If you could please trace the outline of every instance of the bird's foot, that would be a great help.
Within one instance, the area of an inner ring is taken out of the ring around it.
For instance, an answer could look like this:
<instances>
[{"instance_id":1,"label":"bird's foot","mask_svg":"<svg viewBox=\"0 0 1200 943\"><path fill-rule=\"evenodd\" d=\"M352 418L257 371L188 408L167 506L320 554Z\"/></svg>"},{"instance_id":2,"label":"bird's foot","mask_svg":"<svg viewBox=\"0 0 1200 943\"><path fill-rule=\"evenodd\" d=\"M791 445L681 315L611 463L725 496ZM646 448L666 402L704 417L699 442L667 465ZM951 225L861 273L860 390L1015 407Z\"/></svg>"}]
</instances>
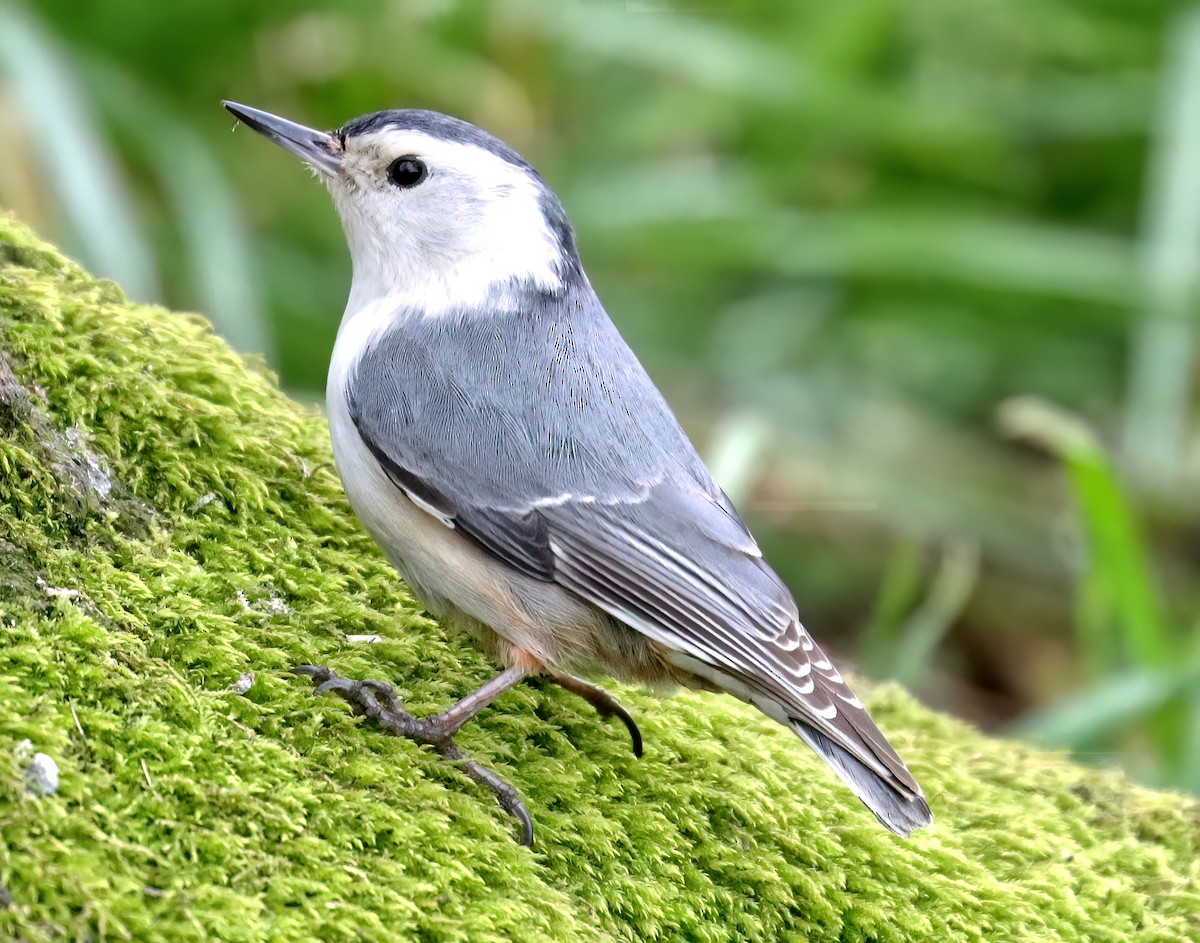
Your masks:
<instances>
[{"instance_id":1,"label":"bird's foot","mask_svg":"<svg viewBox=\"0 0 1200 943\"><path fill-rule=\"evenodd\" d=\"M418 718L404 710L401 699L390 685L373 679L356 680L345 678L325 666L302 665L292 669L292 673L310 678L315 686L314 694L334 693L347 702L356 714L370 717L389 733L432 746L439 754L457 765L473 780L491 791L503 809L519 821L522 828L521 844L531 847L533 843L533 827L530 815L515 788L489 769L474 760L454 742L453 736L474 711L460 709L469 699L442 713L426 718Z\"/></svg>"},{"instance_id":2,"label":"bird's foot","mask_svg":"<svg viewBox=\"0 0 1200 943\"><path fill-rule=\"evenodd\" d=\"M602 718L618 717L626 727L631 738L633 753L639 759L643 754L643 742L641 733L633 717L621 703L604 689L571 675L561 674L551 674L551 679L560 686L582 698L592 705Z\"/></svg>"},{"instance_id":3,"label":"bird's foot","mask_svg":"<svg viewBox=\"0 0 1200 943\"><path fill-rule=\"evenodd\" d=\"M405 737L437 748L449 741L458 728L444 720L445 714L426 718L418 718L404 710L402 701L390 685L373 679L355 680L340 676L330 668L322 666L302 665L293 669L292 673L310 678L315 686L314 694L334 693L347 702L356 714L369 716L387 731L397 736Z\"/></svg>"}]
</instances>

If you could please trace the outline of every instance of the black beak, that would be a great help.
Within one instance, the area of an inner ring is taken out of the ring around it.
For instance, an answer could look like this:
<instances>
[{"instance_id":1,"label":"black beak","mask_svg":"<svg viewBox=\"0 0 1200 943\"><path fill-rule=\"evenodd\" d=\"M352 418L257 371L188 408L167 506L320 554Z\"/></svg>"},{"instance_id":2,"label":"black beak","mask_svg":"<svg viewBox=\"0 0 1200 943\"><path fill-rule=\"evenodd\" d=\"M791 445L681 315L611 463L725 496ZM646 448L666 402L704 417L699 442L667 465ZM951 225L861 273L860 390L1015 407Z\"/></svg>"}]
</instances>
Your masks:
<instances>
[{"instance_id":1,"label":"black beak","mask_svg":"<svg viewBox=\"0 0 1200 943\"><path fill-rule=\"evenodd\" d=\"M331 175L338 175L342 170L341 143L334 134L313 129L263 111L229 101L222 101L223 106L244 124L300 157L319 171Z\"/></svg>"}]
</instances>

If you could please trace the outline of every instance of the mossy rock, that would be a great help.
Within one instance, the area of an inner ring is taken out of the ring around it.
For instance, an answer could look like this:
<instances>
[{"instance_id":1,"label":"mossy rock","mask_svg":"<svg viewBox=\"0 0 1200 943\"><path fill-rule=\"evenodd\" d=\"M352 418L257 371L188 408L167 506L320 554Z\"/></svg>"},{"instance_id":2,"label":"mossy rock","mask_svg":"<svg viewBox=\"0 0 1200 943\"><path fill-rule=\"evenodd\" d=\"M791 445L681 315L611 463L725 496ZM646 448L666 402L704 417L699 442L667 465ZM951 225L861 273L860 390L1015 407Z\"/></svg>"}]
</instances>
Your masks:
<instances>
[{"instance_id":1,"label":"mossy rock","mask_svg":"<svg viewBox=\"0 0 1200 943\"><path fill-rule=\"evenodd\" d=\"M631 689L619 692L641 722L648 753L634 760L624 732L560 689L531 683L510 692L460 735L461 744L520 788L538 825L538 847L525 850L494 799L430 751L389 736L286 670L299 662L328 663L344 674L393 680L415 712L434 712L490 676L495 668L466 638L447 634L421 612L350 512L333 471L323 419L283 397L266 371L237 357L200 319L128 303L114 285L94 280L12 220L0 220L0 937L30 940L515 940L1180 941L1200 934L1200 808L1194 800L1132 786L1120 774L1079 767L1062 756L991 738L922 708L894 686L873 688L869 707L926 788L938 824L905 842L884 831L796 737L731 699L690 693L664 701ZM16 752L23 739L58 761L62 782L54 795L30 794ZM247 672L255 678L244 694L230 688Z\"/></svg>"}]
</instances>

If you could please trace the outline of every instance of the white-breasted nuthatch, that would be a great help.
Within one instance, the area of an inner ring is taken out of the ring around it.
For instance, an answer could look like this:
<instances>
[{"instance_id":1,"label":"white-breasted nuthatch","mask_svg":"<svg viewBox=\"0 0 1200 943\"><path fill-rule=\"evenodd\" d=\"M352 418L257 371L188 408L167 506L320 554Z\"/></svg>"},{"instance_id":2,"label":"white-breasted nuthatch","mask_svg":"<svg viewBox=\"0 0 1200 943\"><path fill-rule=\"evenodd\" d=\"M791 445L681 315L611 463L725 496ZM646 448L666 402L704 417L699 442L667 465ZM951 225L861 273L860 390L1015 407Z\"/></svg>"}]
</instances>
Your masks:
<instances>
[{"instance_id":1,"label":"white-breasted nuthatch","mask_svg":"<svg viewBox=\"0 0 1200 943\"><path fill-rule=\"evenodd\" d=\"M297 668L395 733L425 742L457 761L523 823L523 841L532 843L531 819L513 788L463 754L451 739L460 726L527 675L544 673L627 725L640 756L642 739L630 715L604 691L576 676L602 674L655 687L679 685L734 694L790 728L817 751L882 824L902 836L933 821L922 791L839 673L801 625L793 597L764 559L752 535L702 462L665 401L611 322L584 274L572 228L559 200L532 166L503 142L467 122L426 110L387 110L357 118L333 132L315 130L243 105L224 103L239 120L307 161L331 192L349 243L354 273L328 376L327 407L337 468L353 509L422 602L439 619L466 627L507 667L497 678L438 716L420 719L407 714L387 684L341 678L326 668Z\"/></svg>"}]
</instances>

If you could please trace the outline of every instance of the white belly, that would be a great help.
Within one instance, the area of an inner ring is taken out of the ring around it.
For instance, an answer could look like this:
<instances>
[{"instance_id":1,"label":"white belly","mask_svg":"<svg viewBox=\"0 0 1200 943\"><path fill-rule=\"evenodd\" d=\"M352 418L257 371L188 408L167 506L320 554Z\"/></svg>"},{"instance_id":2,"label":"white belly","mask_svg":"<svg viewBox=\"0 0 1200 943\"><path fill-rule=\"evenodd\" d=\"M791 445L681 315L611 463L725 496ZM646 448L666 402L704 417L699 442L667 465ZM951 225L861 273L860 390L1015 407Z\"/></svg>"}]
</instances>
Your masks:
<instances>
[{"instance_id":1,"label":"white belly","mask_svg":"<svg viewBox=\"0 0 1200 943\"><path fill-rule=\"evenodd\" d=\"M614 620L589 603L556 585L523 575L486 552L459 531L412 501L387 474L363 441L349 413L346 397L347 375L379 323L365 313L344 320L333 354L327 390L327 409L335 461L346 493L356 514L419 599L434 616L463 625L491 645L489 630L555 672L602 673L653 683L665 682L663 661L650 639Z\"/></svg>"}]
</instances>

